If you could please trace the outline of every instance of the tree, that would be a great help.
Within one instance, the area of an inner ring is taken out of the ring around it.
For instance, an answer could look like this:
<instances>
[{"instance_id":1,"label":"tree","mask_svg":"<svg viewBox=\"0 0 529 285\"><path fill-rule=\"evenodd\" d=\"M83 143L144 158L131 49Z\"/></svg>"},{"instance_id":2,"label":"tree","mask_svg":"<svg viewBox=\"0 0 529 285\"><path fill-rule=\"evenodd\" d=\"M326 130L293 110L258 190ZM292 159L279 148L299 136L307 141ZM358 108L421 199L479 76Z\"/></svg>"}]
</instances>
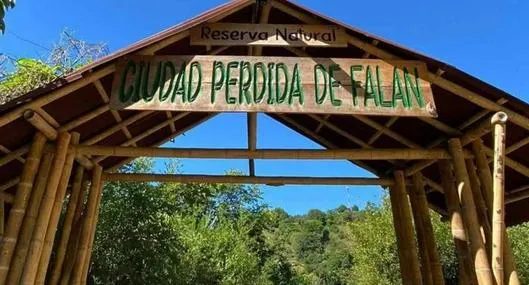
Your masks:
<instances>
[{"instance_id":1,"label":"tree","mask_svg":"<svg viewBox=\"0 0 529 285\"><path fill-rule=\"evenodd\" d=\"M11 8L11 9L15 7L15 0L0 0L0 30L2 33L2 35L5 31L5 26L4 17L7 10Z\"/></svg>"}]
</instances>

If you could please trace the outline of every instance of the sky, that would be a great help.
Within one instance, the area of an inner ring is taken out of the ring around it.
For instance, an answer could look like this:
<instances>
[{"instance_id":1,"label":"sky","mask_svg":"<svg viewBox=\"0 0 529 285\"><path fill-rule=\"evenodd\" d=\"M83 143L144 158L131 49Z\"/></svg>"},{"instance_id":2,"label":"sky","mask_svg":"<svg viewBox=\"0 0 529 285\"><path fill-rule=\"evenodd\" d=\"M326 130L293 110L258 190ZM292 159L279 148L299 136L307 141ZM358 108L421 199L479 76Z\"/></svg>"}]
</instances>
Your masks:
<instances>
[{"instance_id":1,"label":"sky","mask_svg":"<svg viewBox=\"0 0 529 285\"><path fill-rule=\"evenodd\" d=\"M525 101L529 101L529 0L463 0L425 1L421 0L389 1L299 0L301 4L357 28L443 61L508 92ZM92 43L101 42L106 43L110 51L115 51L194 16L225 1L219 0L153 0L149 1L123 0L64 1L58 0L34 1L18 1L15 9L8 11L6 18L7 30L5 35L0 37L0 52L15 58L23 57L42 58L59 38L60 33L67 27L78 38ZM267 187L263 186L264 201L272 207L281 207L293 214L301 214L313 208L328 210L341 205L364 207L367 202L378 203L384 193L379 187L341 187L329 186L319 187L297 186ZM230 148L247 147L245 114L222 114L169 143L164 147L201 147ZM256 161L257 175L314 176L370 176L367 172L345 161ZM258 148L321 148L317 145L264 115L260 114L258 118ZM243 160L230 161L220 160L182 160L184 173L222 174L231 169L247 172L248 162ZM157 163L162 168L163 160Z\"/></svg>"}]
</instances>

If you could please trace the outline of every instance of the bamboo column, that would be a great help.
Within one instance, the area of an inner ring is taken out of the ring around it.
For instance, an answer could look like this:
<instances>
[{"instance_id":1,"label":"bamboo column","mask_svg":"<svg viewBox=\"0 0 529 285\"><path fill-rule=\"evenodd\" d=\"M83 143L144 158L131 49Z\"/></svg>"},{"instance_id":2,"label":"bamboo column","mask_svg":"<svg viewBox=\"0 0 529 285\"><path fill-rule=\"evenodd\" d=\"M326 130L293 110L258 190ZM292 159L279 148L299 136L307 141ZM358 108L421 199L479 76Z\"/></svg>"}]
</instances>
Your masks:
<instances>
[{"instance_id":1,"label":"bamboo column","mask_svg":"<svg viewBox=\"0 0 529 285\"><path fill-rule=\"evenodd\" d=\"M505 213L505 203L504 199L505 193L504 187L505 181L505 147L506 129L507 115L502 112L498 112L492 117L491 122L494 128L494 139L493 174L493 189L492 244L492 249L493 271L497 285L504 285L504 274L503 270L504 264L504 248L505 242L504 237L505 221L504 223Z\"/></svg>"},{"instance_id":2,"label":"bamboo column","mask_svg":"<svg viewBox=\"0 0 529 285\"><path fill-rule=\"evenodd\" d=\"M470 185L476 206L476 210L478 214L478 217L480 224L485 245L487 251L487 255L490 261L491 255L491 239L492 235L490 223L490 220L488 216L488 211L480 186L480 181L476 169L474 162L470 159L465 160L469 177Z\"/></svg>"},{"instance_id":3,"label":"bamboo column","mask_svg":"<svg viewBox=\"0 0 529 285\"><path fill-rule=\"evenodd\" d=\"M71 135L63 132L58 135L57 139L56 152L47 184L40 206L38 215L30 245L27 258L21 278L21 284L33 285L42 251L43 243L49 222L53 204L59 184L62 172L64 168L68 151Z\"/></svg>"},{"instance_id":4,"label":"bamboo column","mask_svg":"<svg viewBox=\"0 0 529 285\"><path fill-rule=\"evenodd\" d=\"M69 240L67 248L63 266L60 277L60 285L68 285L71 277L72 272L77 256L77 251L79 243L79 239L81 232L83 224L82 213L86 207L85 203L85 199L88 194L90 185L90 178L83 181L81 190L82 192L77 205L73 220L73 224L71 236Z\"/></svg>"},{"instance_id":5,"label":"bamboo column","mask_svg":"<svg viewBox=\"0 0 529 285\"><path fill-rule=\"evenodd\" d=\"M39 170L39 177L37 177L34 189L31 195L26 214L23 221L21 230L17 244L15 249L13 258L10 264L9 271L7 277L7 284L18 284L24 266L36 221L40 204L45 190L52 164L54 153L50 152L43 156Z\"/></svg>"},{"instance_id":6,"label":"bamboo column","mask_svg":"<svg viewBox=\"0 0 529 285\"><path fill-rule=\"evenodd\" d=\"M480 179L483 187L482 189L488 209L490 209L489 213L489 217L492 221L492 213L493 203L492 192L493 194L492 185L492 175L487 158L482 146L483 142L480 140L476 140L473 144L473 149L478 166L478 171L480 174ZM517 271L512 251L506 231L504 227L504 239L505 244L504 253L504 283L510 285L520 285L521 283Z\"/></svg>"},{"instance_id":7,"label":"bamboo column","mask_svg":"<svg viewBox=\"0 0 529 285\"><path fill-rule=\"evenodd\" d=\"M425 239L425 232L423 224L421 221L420 212L417 204L417 200L413 194L416 190L409 188L409 193L410 201L414 222L417 239L419 254L420 255L422 279L424 284L433 284L432 268L430 262L427 245Z\"/></svg>"},{"instance_id":8,"label":"bamboo column","mask_svg":"<svg viewBox=\"0 0 529 285\"><path fill-rule=\"evenodd\" d=\"M439 168L441 180L445 195L446 201L451 223L451 232L456 248L460 269L460 280L462 284L476 285L477 283L475 276L469 249L467 231L464 225L462 217L458 194L454 186L454 177L452 171L452 167L449 161L440 160L439 163Z\"/></svg>"},{"instance_id":9,"label":"bamboo column","mask_svg":"<svg viewBox=\"0 0 529 285\"><path fill-rule=\"evenodd\" d=\"M19 184L18 183L15 199L9 214L6 230L4 237L1 244L0 259L0 284L5 284L9 267L17 241L23 219L28 202L28 198L30 194L37 171L46 141L45 136L38 131L34 138L23 168Z\"/></svg>"},{"instance_id":10,"label":"bamboo column","mask_svg":"<svg viewBox=\"0 0 529 285\"><path fill-rule=\"evenodd\" d=\"M425 192L421 174L418 173L413 176L413 186L410 192L410 199L413 209L416 213L415 225L421 224L420 228L423 232L423 237L426 251L426 255L428 259L428 265L430 266L432 282L428 284L444 285L444 278L439 255L437 250L433 228L431 222L427 198Z\"/></svg>"},{"instance_id":11,"label":"bamboo column","mask_svg":"<svg viewBox=\"0 0 529 285\"><path fill-rule=\"evenodd\" d=\"M87 281L88 273L89 270L92 253L93 245L95 238L96 230L99 214L99 209L102 196L102 192L103 184L101 181L99 185L99 191L98 189L99 195L97 201L96 209L94 219L92 223L91 234L90 233L89 246L87 251L87 255L83 266L82 277L82 285L85 285Z\"/></svg>"},{"instance_id":12,"label":"bamboo column","mask_svg":"<svg viewBox=\"0 0 529 285\"><path fill-rule=\"evenodd\" d=\"M392 206L393 218L397 239L403 284L422 285L422 281L419 266L417 251L414 238L410 207L406 193L406 183L403 171L395 171L394 175L395 179L395 186L390 188L390 197Z\"/></svg>"},{"instance_id":13,"label":"bamboo column","mask_svg":"<svg viewBox=\"0 0 529 285\"><path fill-rule=\"evenodd\" d=\"M2 237L3 239L4 230L5 212L5 201L3 197L0 197L0 241Z\"/></svg>"},{"instance_id":14,"label":"bamboo column","mask_svg":"<svg viewBox=\"0 0 529 285\"><path fill-rule=\"evenodd\" d=\"M472 192L463 154L463 150L460 139L455 138L449 140L449 145L450 151L453 157L453 161L455 172L460 203L461 203L464 222L468 231L470 246L474 260L474 267L479 285L493 285L493 278L490 265L480 231L476 207L473 197Z\"/></svg>"},{"instance_id":15,"label":"bamboo column","mask_svg":"<svg viewBox=\"0 0 529 285\"><path fill-rule=\"evenodd\" d=\"M76 212L79 201L82 197L81 193L81 189L83 177L85 170L82 166L78 165L75 172L74 181L72 186L72 190L70 195L70 199L67 210L64 220L63 227L57 248L55 260L51 275L49 285L57 285L59 280L70 236L74 221L74 216Z\"/></svg>"},{"instance_id":16,"label":"bamboo column","mask_svg":"<svg viewBox=\"0 0 529 285\"><path fill-rule=\"evenodd\" d=\"M81 234L79 239L79 243L77 255L75 260L75 264L73 268L70 284L75 285L81 284L82 274L83 269L85 262L89 245L89 241L91 233L90 232L92 228L92 224L95 215L100 188L102 169L100 166L95 166L93 170L90 193L89 194L84 220L82 226Z\"/></svg>"},{"instance_id":17,"label":"bamboo column","mask_svg":"<svg viewBox=\"0 0 529 285\"><path fill-rule=\"evenodd\" d=\"M49 263L60 217L63 203L70 179L76 154L73 150L68 153L64 166L55 198L48 225L42 249L42 251L34 284L44 284ZM74 146L79 144L80 134L75 132L71 136L71 145Z\"/></svg>"}]
</instances>

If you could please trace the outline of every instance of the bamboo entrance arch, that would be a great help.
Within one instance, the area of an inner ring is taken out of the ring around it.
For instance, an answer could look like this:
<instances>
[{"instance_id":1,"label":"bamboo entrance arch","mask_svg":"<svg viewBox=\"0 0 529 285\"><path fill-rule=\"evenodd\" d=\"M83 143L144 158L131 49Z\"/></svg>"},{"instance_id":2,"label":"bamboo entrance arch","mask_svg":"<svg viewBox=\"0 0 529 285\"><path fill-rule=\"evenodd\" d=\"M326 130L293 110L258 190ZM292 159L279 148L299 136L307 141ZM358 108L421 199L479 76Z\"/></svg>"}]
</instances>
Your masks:
<instances>
[{"instance_id":1,"label":"bamboo entrance arch","mask_svg":"<svg viewBox=\"0 0 529 285\"><path fill-rule=\"evenodd\" d=\"M359 185L379 185L389 189L400 260L403 284L443 284L444 280L429 215L430 208L449 218L460 264L460 284L520 284L505 226L529 220L526 209L529 197L529 148L529 105L450 66L362 32L285 0L239 0L230 2L81 69L54 83L0 107L0 163L0 229L2 240L0 246L0 284L85 284L89 268L103 182L116 180L137 181L280 184ZM216 113L164 111L127 111L110 109L109 97L118 59L133 55L200 55L278 56L399 59L424 61L428 68L427 79L433 86L433 95L438 105L439 118L385 118L365 115L301 114L270 113L271 117L324 146L324 150L257 149L257 113L248 112L248 149L230 149L156 148L161 144L214 117ZM216 22L291 24L333 24L344 28L347 47L330 49L309 47L215 46L198 47L190 45L190 29L200 24ZM145 173L124 174L113 172L117 167L139 156L159 157L249 159L249 176L161 175ZM256 174L254 159L347 160L375 174L377 178L349 177L263 177ZM57 229L65 201L64 227Z\"/></svg>"}]
</instances>

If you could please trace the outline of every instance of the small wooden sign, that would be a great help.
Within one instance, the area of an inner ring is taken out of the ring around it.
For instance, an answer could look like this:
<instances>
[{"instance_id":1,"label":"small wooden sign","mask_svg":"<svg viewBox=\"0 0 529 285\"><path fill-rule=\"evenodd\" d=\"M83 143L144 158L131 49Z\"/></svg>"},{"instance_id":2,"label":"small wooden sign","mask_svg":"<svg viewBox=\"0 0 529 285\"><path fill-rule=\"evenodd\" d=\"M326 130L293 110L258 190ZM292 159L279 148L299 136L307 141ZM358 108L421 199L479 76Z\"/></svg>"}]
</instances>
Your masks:
<instances>
[{"instance_id":1,"label":"small wooden sign","mask_svg":"<svg viewBox=\"0 0 529 285\"><path fill-rule=\"evenodd\" d=\"M284 46L301 47L305 46L326 47L347 47L347 40L344 30L336 26L316 25L286 25L264 24L247 24L225 23L214 23L200 26L194 28L190 31L191 45L231 46L246 46L250 45L259 46Z\"/></svg>"},{"instance_id":2,"label":"small wooden sign","mask_svg":"<svg viewBox=\"0 0 529 285\"><path fill-rule=\"evenodd\" d=\"M422 116L433 117L437 116L430 84L422 78L427 72L425 64L417 61L388 61L369 59L350 59L271 57L221 56L136 56L120 61L114 80L110 107L117 109L193 111L206 112L260 112L350 114L402 116Z\"/></svg>"}]
</instances>

